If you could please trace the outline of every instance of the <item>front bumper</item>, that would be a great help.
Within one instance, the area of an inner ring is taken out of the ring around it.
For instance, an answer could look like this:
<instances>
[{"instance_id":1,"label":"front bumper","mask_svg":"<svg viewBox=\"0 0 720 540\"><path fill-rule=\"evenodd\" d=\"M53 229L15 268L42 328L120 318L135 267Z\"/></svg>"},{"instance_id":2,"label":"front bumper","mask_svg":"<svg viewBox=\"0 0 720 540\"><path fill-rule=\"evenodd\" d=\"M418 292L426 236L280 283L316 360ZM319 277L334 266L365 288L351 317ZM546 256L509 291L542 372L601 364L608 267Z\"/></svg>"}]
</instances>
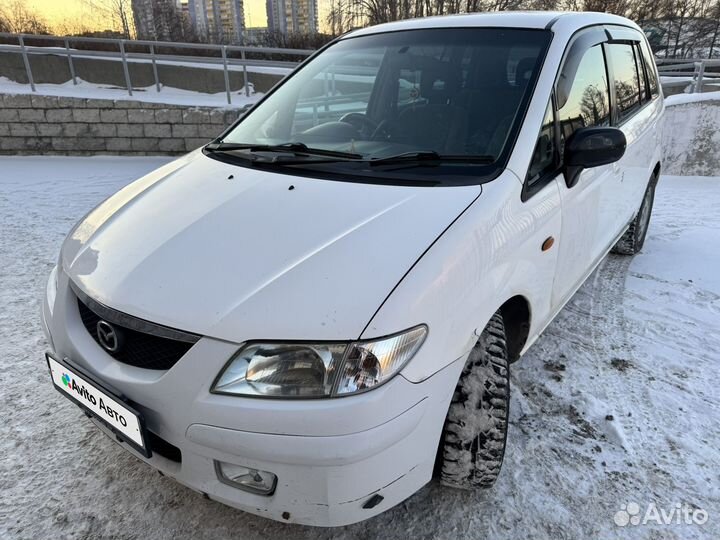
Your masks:
<instances>
[{"instance_id":1,"label":"front bumper","mask_svg":"<svg viewBox=\"0 0 720 540\"><path fill-rule=\"evenodd\" d=\"M343 398L295 401L245 398L209 394L210 384L240 345L203 337L170 371L145 370L117 362L97 345L80 321L76 299L68 284L67 276L61 273L53 310L46 299L43 310L44 326L55 353L71 360L102 381L124 393L141 412L150 431L180 451L181 460L169 459L158 452L148 459L121 443L128 451L179 482L211 498L244 511L282 521L321 526L340 526L364 520L401 502L430 480L443 423L463 362L459 361L417 385L399 376L371 392ZM218 461L276 473L278 480L275 492L269 496L253 494L221 482L215 469ZM372 508L362 508L375 493L383 499ZM101 423L95 422L103 432L112 435Z\"/></svg>"}]
</instances>

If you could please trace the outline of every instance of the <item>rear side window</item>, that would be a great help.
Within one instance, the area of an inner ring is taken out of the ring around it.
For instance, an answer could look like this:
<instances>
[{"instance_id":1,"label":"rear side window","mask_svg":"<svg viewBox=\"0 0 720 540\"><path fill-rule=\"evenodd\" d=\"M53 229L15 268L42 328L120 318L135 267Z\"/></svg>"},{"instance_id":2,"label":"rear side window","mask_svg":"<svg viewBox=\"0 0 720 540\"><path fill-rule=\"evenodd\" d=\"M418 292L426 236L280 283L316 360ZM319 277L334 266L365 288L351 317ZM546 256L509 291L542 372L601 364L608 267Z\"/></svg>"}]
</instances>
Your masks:
<instances>
[{"instance_id":1,"label":"rear side window","mask_svg":"<svg viewBox=\"0 0 720 540\"><path fill-rule=\"evenodd\" d=\"M654 58L646 42L642 41L640 44L640 48L645 65L649 89L652 98L659 96L658 83Z\"/></svg>"},{"instance_id":2,"label":"rear side window","mask_svg":"<svg viewBox=\"0 0 720 540\"><path fill-rule=\"evenodd\" d=\"M617 44L609 44L607 49L611 60L613 75L613 83L618 116L617 120L621 122L634 114L640 108L640 82L634 49L632 45L623 43Z\"/></svg>"},{"instance_id":3,"label":"rear side window","mask_svg":"<svg viewBox=\"0 0 720 540\"><path fill-rule=\"evenodd\" d=\"M609 125L610 121L609 94L605 63L602 46L596 45L587 50L579 64L566 102L558 112L558 116L560 124L561 143L560 148L564 147L564 142L578 129L584 127Z\"/></svg>"}]
</instances>

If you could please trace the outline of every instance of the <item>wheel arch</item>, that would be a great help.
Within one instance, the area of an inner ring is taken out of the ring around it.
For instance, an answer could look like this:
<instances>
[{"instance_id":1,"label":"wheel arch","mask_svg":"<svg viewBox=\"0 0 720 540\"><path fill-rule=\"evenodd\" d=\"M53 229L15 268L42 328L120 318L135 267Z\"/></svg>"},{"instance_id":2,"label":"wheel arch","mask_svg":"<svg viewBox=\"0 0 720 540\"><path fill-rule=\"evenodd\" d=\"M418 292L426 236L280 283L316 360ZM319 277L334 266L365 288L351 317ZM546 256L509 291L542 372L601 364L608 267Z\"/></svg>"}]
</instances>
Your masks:
<instances>
[{"instance_id":1,"label":"wheel arch","mask_svg":"<svg viewBox=\"0 0 720 540\"><path fill-rule=\"evenodd\" d=\"M661 165L660 161L657 161L653 169L652 174L652 181L656 183L658 182L661 170Z\"/></svg>"},{"instance_id":2,"label":"wheel arch","mask_svg":"<svg viewBox=\"0 0 720 540\"><path fill-rule=\"evenodd\" d=\"M522 295L515 295L504 302L499 308L505 328L508 356L510 362L514 362L519 359L521 353L527 341L529 334L531 319L531 307L530 303L526 297Z\"/></svg>"}]
</instances>

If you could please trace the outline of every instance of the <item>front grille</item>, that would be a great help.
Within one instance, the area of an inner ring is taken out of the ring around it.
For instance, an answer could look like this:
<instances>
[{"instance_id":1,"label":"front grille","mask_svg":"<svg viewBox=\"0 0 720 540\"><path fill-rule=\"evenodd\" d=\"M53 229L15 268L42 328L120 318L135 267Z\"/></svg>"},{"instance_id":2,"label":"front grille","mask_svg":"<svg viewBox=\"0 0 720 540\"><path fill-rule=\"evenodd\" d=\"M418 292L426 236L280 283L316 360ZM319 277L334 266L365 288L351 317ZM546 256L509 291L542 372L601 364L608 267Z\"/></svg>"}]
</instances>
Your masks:
<instances>
[{"instance_id":1,"label":"front grille","mask_svg":"<svg viewBox=\"0 0 720 540\"><path fill-rule=\"evenodd\" d=\"M84 297L85 303L78 294L78 303L79 313L83 324L88 332L98 344L110 355L118 361L136 367L155 370L168 370L192 347L199 337L185 334L182 340L160 336L130 328L128 324L122 324L117 321L132 322L132 318L118 312L112 314L113 310ZM101 320L109 322L121 337L120 345L115 352L109 351L100 340L98 332L98 324ZM174 332L178 334L184 333L163 327L157 327L169 333ZM141 325L147 328L155 326L142 320ZM92 304L94 310L87 304ZM99 315L96 311L103 311Z\"/></svg>"}]
</instances>

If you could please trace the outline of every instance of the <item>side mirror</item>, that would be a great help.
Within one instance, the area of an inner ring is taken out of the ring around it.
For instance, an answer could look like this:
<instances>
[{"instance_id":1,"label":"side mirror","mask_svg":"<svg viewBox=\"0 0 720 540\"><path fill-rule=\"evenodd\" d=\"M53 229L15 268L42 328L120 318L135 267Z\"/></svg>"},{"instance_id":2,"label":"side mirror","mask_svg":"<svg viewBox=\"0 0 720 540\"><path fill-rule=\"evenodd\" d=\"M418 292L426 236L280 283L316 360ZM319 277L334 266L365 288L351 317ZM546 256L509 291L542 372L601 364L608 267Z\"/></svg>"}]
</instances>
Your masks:
<instances>
[{"instance_id":1,"label":"side mirror","mask_svg":"<svg viewBox=\"0 0 720 540\"><path fill-rule=\"evenodd\" d=\"M590 127L579 129L566 141L564 155L565 167L564 174L568 187L572 187L577 183L579 176L583 169L601 166L613 163L621 159L624 154L627 142L624 133L619 129L611 127Z\"/></svg>"}]
</instances>

